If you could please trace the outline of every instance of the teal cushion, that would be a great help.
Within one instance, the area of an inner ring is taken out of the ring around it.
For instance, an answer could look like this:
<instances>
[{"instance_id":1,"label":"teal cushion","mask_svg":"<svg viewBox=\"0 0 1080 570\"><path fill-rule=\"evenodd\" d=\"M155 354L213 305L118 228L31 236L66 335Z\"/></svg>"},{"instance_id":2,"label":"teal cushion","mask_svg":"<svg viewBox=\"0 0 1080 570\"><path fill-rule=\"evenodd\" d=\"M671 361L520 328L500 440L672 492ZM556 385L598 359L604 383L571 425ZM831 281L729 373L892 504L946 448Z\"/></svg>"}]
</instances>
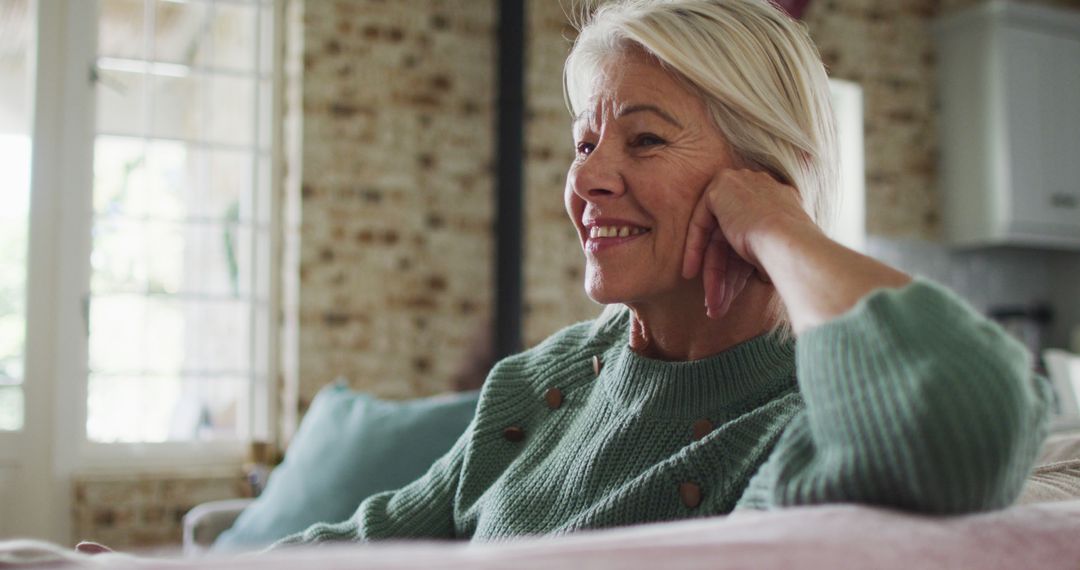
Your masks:
<instances>
[{"instance_id":1,"label":"teal cushion","mask_svg":"<svg viewBox=\"0 0 1080 570\"><path fill-rule=\"evenodd\" d=\"M387 401L337 385L330 385L318 393L290 445L283 462L273 471L261 496L242 512L232 527L220 535L212 547L216 550L235 550L263 546L318 522L335 522L347 519L365 498L378 492L402 487L425 473L432 463L450 449L472 419L478 398L478 391L406 401Z\"/></svg>"}]
</instances>

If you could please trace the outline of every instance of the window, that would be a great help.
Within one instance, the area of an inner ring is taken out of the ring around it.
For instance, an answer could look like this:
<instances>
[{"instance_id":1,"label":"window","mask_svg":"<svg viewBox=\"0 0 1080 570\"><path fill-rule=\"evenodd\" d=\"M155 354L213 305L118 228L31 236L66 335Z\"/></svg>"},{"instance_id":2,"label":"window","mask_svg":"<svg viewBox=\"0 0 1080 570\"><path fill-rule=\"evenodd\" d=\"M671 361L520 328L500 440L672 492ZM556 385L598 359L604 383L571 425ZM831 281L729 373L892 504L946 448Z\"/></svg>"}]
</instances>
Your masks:
<instances>
[{"instance_id":1,"label":"window","mask_svg":"<svg viewBox=\"0 0 1080 570\"><path fill-rule=\"evenodd\" d=\"M95 82L92 241L86 315L89 320L86 437L93 442L151 442L249 439L259 418L269 382L271 226L271 164L273 4L267 0L100 0Z\"/></svg>"},{"instance_id":2,"label":"window","mask_svg":"<svg viewBox=\"0 0 1080 570\"><path fill-rule=\"evenodd\" d=\"M29 0L4 0L0 5L0 66L0 431L13 431L22 429L24 412L22 383L24 374L27 253L28 245L31 107L30 86L31 78L28 54L32 36L32 12Z\"/></svg>"}]
</instances>

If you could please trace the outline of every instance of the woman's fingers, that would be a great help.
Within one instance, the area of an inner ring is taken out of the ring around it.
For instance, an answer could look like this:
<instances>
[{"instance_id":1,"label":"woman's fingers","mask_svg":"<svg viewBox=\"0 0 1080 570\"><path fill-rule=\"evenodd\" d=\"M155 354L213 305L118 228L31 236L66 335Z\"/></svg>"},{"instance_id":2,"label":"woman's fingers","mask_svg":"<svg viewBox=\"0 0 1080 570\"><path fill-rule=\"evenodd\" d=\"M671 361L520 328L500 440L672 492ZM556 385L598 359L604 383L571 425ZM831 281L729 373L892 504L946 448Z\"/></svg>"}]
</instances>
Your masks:
<instances>
[{"instance_id":1,"label":"woman's fingers","mask_svg":"<svg viewBox=\"0 0 1080 570\"><path fill-rule=\"evenodd\" d=\"M733 248L727 247L727 253L729 257L727 278L728 280L728 290L731 291L731 296L728 302L729 307L734 300L736 296L742 292L750 278L755 272L754 267L744 260L735 252Z\"/></svg>"},{"instance_id":2,"label":"woman's fingers","mask_svg":"<svg viewBox=\"0 0 1080 570\"><path fill-rule=\"evenodd\" d=\"M728 248L718 227L710 235L703 255L702 274L706 313L711 318L719 318L727 309L722 309L725 297L726 275L728 271L728 257L725 250Z\"/></svg>"},{"instance_id":3,"label":"woman's fingers","mask_svg":"<svg viewBox=\"0 0 1080 570\"><path fill-rule=\"evenodd\" d=\"M714 233L719 233L717 222L708 205L708 191L706 191L696 205L689 223L682 270L682 276L687 279L694 278L703 267L703 262L706 258L706 250Z\"/></svg>"},{"instance_id":4,"label":"woman's fingers","mask_svg":"<svg viewBox=\"0 0 1080 570\"><path fill-rule=\"evenodd\" d=\"M744 290L748 281L755 271L753 267L739 256L727 243L720 240L712 240L707 251L705 276L712 276L706 283L707 316L714 319L718 319L724 316L730 309L738 295ZM723 266L722 274L718 271L712 271L707 268Z\"/></svg>"}]
</instances>

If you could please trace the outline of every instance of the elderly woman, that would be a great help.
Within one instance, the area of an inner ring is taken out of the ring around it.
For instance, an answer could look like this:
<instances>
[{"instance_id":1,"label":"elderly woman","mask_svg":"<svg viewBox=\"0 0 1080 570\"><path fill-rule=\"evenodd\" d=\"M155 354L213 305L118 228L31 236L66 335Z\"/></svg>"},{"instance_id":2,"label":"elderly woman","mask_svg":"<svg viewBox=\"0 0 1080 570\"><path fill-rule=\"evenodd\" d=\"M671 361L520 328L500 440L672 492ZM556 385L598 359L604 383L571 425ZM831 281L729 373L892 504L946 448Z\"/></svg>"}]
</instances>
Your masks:
<instances>
[{"instance_id":1,"label":"elderly woman","mask_svg":"<svg viewBox=\"0 0 1080 570\"><path fill-rule=\"evenodd\" d=\"M1049 388L1031 372L1029 357L1019 344L941 287L908 276L837 244L823 232L836 186L836 144L825 69L804 29L764 0L658 0L613 2L594 12L582 28L564 69L576 156L568 172L564 202L585 254L585 291L607 308L599 320L566 327L533 349L498 362L488 377L475 419L456 445L420 479L401 489L371 496L347 522L314 525L284 543L395 538L496 539L798 505L851 502L933 513L958 513L1006 507L1017 496L1043 436Z\"/></svg>"}]
</instances>

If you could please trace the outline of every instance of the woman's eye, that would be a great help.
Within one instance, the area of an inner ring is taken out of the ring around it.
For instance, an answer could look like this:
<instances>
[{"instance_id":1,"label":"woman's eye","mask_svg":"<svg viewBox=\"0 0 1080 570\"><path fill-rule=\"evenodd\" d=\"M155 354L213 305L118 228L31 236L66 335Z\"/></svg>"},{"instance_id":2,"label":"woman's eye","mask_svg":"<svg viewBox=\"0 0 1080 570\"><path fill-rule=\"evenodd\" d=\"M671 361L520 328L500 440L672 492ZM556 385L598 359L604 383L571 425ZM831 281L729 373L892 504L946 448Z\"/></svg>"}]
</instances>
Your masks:
<instances>
[{"instance_id":1,"label":"woman's eye","mask_svg":"<svg viewBox=\"0 0 1080 570\"><path fill-rule=\"evenodd\" d=\"M644 147L649 146L661 145L667 142L655 135L651 134L641 134L634 141L634 146Z\"/></svg>"},{"instance_id":2,"label":"woman's eye","mask_svg":"<svg viewBox=\"0 0 1080 570\"><path fill-rule=\"evenodd\" d=\"M576 146L576 151L578 155L585 156L590 155L596 145L586 142L579 142Z\"/></svg>"}]
</instances>

